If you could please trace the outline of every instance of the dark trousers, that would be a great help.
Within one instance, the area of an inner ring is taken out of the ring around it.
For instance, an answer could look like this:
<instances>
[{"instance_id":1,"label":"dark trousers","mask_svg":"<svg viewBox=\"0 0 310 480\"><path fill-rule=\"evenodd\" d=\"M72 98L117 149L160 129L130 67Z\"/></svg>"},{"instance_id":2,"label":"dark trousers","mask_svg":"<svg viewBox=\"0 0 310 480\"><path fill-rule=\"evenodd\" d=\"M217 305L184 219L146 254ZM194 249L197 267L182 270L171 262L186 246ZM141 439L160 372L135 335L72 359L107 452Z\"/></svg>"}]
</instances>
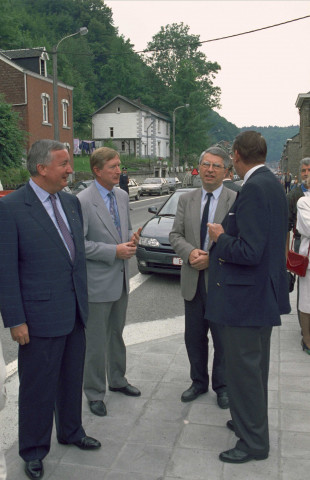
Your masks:
<instances>
[{"instance_id":1,"label":"dark trousers","mask_svg":"<svg viewBox=\"0 0 310 480\"><path fill-rule=\"evenodd\" d=\"M190 374L193 384L200 385L207 389L209 385L208 362L208 333L210 328L213 341L214 349L214 356L212 370L212 387L215 392L219 393L226 390L225 368L224 359L224 353L221 329L220 327L204 318L206 314L205 306L207 297L204 278L204 272L200 271L197 289L195 297L190 301L185 300L185 340L190 366Z\"/></svg>"},{"instance_id":2,"label":"dark trousers","mask_svg":"<svg viewBox=\"0 0 310 480\"><path fill-rule=\"evenodd\" d=\"M268 407L268 380L269 368L271 327L235 327L223 326L223 332L225 352L227 386L230 403L230 410L236 433L239 439L235 447L250 454L264 454L269 452Z\"/></svg>"},{"instance_id":3,"label":"dark trousers","mask_svg":"<svg viewBox=\"0 0 310 480\"><path fill-rule=\"evenodd\" d=\"M45 338L41 337L30 337L29 344L19 347L18 359L20 384L19 393L19 454L26 461L37 459L43 459L48 453L50 449L50 443L53 424L53 415L55 410L55 420L58 439L70 443L74 442L85 436L81 420L83 372L85 351L85 337L84 328L80 322L76 322L75 326L72 332L66 336Z\"/></svg>"}]
</instances>

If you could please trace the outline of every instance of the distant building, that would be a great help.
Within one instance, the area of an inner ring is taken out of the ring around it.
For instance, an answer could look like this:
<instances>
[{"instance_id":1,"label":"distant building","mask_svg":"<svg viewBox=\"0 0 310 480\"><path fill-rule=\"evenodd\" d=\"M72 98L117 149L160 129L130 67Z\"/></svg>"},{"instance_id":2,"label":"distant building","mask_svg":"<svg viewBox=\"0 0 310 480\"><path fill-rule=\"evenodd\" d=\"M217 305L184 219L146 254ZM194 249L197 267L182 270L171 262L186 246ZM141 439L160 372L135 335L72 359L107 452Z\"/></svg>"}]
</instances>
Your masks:
<instances>
[{"instance_id":1,"label":"distant building","mask_svg":"<svg viewBox=\"0 0 310 480\"><path fill-rule=\"evenodd\" d=\"M300 160L306 157L310 157L310 92L298 95L295 105L299 109L300 121L300 132L291 139L287 140L282 153L279 167L282 172L290 171L293 176L298 176L300 168Z\"/></svg>"},{"instance_id":2,"label":"distant building","mask_svg":"<svg viewBox=\"0 0 310 480\"><path fill-rule=\"evenodd\" d=\"M170 121L169 117L162 114L136 100L131 100L123 96L118 95L104 105L92 115L92 138L96 141L96 145L103 145L107 140L112 140L119 152L125 154L141 157L160 158L165 159L170 157Z\"/></svg>"},{"instance_id":3,"label":"distant building","mask_svg":"<svg viewBox=\"0 0 310 480\"><path fill-rule=\"evenodd\" d=\"M20 127L28 133L27 152L35 141L42 139L54 139L53 98L53 77L47 73L47 63L49 56L44 47L37 48L12 50L0 50L0 91L4 96L5 101L12 106L14 111L20 113ZM60 141L66 145L69 151L73 163L73 104L72 99L73 87L58 81L59 121L59 127Z\"/></svg>"}]
</instances>

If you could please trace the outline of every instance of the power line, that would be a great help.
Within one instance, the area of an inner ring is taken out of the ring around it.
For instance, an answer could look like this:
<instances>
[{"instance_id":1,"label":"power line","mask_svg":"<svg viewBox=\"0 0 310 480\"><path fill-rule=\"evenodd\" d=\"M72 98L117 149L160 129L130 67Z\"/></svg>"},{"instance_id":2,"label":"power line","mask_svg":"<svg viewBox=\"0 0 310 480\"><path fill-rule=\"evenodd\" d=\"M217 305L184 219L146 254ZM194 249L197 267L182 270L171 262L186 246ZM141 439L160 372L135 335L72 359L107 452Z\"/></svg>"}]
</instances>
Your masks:
<instances>
[{"instance_id":1,"label":"power line","mask_svg":"<svg viewBox=\"0 0 310 480\"><path fill-rule=\"evenodd\" d=\"M104 52L100 55L109 56L115 56L130 55L133 53L137 54L146 53L157 52L177 49L190 46L200 46L205 43L209 43L232 38L240 36L246 35L265 30L277 27L309 18L310 18L310 14L305 16L275 24L272 25L254 29L249 31L239 33L216 38L210 39L203 41L191 42L180 45L173 47L173 46L165 48L155 49L146 49L139 51L135 51L115 53ZM76 53L63 51L58 53L66 54L70 54L76 56L96 56L95 54L89 53ZM47 51L48 54L53 52Z\"/></svg>"}]
</instances>

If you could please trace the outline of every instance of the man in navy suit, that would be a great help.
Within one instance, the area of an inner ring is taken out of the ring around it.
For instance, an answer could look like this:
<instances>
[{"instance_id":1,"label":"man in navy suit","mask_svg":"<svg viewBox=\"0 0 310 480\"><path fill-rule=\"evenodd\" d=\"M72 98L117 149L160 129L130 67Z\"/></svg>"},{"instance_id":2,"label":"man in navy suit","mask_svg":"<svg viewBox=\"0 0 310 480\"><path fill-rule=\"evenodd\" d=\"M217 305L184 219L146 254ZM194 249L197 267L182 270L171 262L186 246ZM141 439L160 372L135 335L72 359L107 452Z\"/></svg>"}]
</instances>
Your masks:
<instances>
[{"instance_id":1,"label":"man in navy suit","mask_svg":"<svg viewBox=\"0 0 310 480\"><path fill-rule=\"evenodd\" d=\"M208 319L221 325L223 329L226 373L232 420L227 422L227 427L234 431L239 439L235 447L220 454L220 461L232 463L243 463L254 459L263 460L269 456L268 405L267 397L270 347L270 339L273 327L281 324L280 315L290 311L287 276L285 262L285 250L288 216L287 204L284 190L272 172L264 165L267 152L266 141L257 131L245 131L237 136L233 144L233 163L235 169L244 182L236 201L221 225L217 224L208 224L210 236L214 243L210 253L209 280L209 293L207 299Z\"/></svg>"},{"instance_id":2,"label":"man in navy suit","mask_svg":"<svg viewBox=\"0 0 310 480\"><path fill-rule=\"evenodd\" d=\"M81 423L82 387L85 347L85 337L84 330L88 313L86 267L81 209L77 197L60 191L67 185L68 174L72 173L68 152L62 143L50 140L41 140L33 144L27 159L27 166L31 176L29 183L2 199L0 204L0 309L5 327L10 327L12 339L19 343L18 363L20 384L19 395L19 453L26 463L25 472L30 479L42 478L44 472L42 460L49 453L54 411L58 443L73 444L84 450L100 448L100 442L86 435Z\"/></svg>"}]
</instances>

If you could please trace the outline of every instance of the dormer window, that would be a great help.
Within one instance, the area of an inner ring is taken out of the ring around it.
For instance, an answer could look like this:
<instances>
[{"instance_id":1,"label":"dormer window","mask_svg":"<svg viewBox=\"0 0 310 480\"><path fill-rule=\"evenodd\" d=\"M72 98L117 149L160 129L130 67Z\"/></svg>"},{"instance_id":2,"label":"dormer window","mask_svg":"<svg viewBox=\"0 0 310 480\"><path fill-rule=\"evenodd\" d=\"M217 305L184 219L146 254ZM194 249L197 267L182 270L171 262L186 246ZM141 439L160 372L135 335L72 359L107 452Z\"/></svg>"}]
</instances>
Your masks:
<instances>
[{"instance_id":1,"label":"dormer window","mask_svg":"<svg viewBox=\"0 0 310 480\"><path fill-rule=\"evenodd\" d=\"M48 105L49 107L50 96L46 93L42 93L41 96L42 104L43 120L43 124L48 124L49 122L49 110Z\"/></svg>"},{"instance_id":2,"label":"dormer window","mask_svg":"<svg viewBox=\"0 0 310 480\"><path fill-rule=\"evenodd\" d=\"M62 108L63 126L64 127L68 127L68 110L69 104L68 100L64 99L61 100Z\"/></svg>"},{"instance_id":3,"label":"dormer window","mask_svg":"<svg viewBox=\"0 0 310 480\"><path fill-rule=\"evenodd\" d=\"M40 61L40 75L46 77L47 75L46 68L46 64L45 60L41 58Z\"/></svg>"},{"instance_id":4,"label":"dormer window","mask_svg":"<svg viewBox=\"0 0 310 480\"><path fill-rule=\"evenodd\" d=\"M118 115L120 112L121 114L120 107L117 107L117 111Z\"/></svg>"}]
</instances>

